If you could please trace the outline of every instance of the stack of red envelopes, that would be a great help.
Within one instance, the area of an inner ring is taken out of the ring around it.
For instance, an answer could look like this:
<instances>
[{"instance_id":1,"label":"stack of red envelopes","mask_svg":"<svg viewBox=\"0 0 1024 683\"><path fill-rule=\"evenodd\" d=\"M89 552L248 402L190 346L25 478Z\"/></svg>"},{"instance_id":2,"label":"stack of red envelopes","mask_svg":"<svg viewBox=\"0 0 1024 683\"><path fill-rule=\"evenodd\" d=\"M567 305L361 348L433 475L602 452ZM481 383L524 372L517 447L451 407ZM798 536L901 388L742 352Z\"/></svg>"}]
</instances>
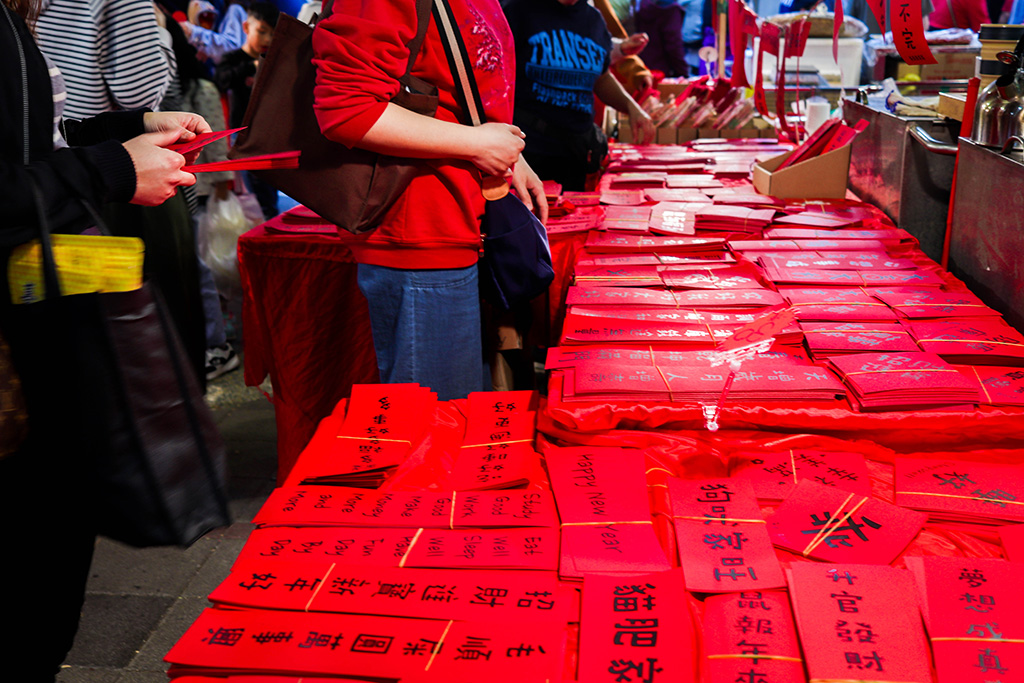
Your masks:
<instances>
[{"instance_id":1,"label":"stack of red envelopes","mask_svg":"<svg viewBox=\"0 0 1024 683\"><path fill-rule=\"evenodd\" d=\"M851 239L847 240L833 239L777 239L751 240L729 239L729 247L734 251L742 252L751 251L835 251L886 251L886 246L882 241L871 239Z\"/></svg>"},{"instance_id":2,"label":"stack of red envelopes","mask_svg":"<svg viewBox=\"0 0 1024 683\"><path fill-rule=\"evenodd\" d=\"M666 235L695 235L696 212L702 208L708 206L707 202L661 201L653 207L650 217L649 228L652 233Z\"/></svg>"},{"instance_id":3,"label":"stack of red envelopes","mask_svg":"<svg viewBox=\"0 0 1024 683\"><path fill-rule=\"evenodd\" d=\"M763 591L759 590L722 595L711 595L704 601L703 642L705 657L703 669L707 683L734 683L748 681L805 681L805 677L800 648L787 593L783 591Z\"/></svg>"},{"instance_id":4,"label":"stack of red envelopes","mask_svg":"<svg viewBox=\"0 0 1024 683\"><path fill-rule=\"evenodd\" d=\"M932 646L938 683L953 683L1015 680L1024 668L1024 615L1019 608L1020 582L1024 565L999 559L979 558L968 560L952 557L907 557L907 566L915 578L925 624Z\"/></svg>"},{"instance_id":5,"label":"stack of red envelopes","mask_svg":"<svg viewBox=\"0 0 1024 683\"><path fill-rule=\"evenodd\" d=\"M258 527L250 535L234 563L235 568L258 561L327 561L346 566L412 568L557 570L559 554L559 531L556 527L538 528L446 529L334 526L284 527Z\"/></svg>"},{"instance_id":6,"label":"stack of red envelopes","mask_svg":"<svg viewBox=\"0 0 1024 683\"><path fill-rule=\"evenodd\" d=\"M567 295L567 305L608 306L633 306L652 307L659 306L683 309L695 308L721 310L725 311L758 310L783 304L784 300L779 293L765 289L755 289L731 291L678 291L641 288L588 286L570 286Z\"/></svg>"},{"instance_id":7,"label":"stack of red envelopes","mask_svg":"<svg viewBox=\"0 0 1024 683\"><path fill-rule=\"evenodd\" d=\"M813 322L805 321L800 323L809 350L814 359L825 359L830 357L857 353L898 352L916 352L921 350L907 329L898 322L887 323L877 322Z\"/></svg>"},{"instance_id":8,"label":"stack of red envelopes","mask_svg":"<svg viewBox=\"0 0 1024 683\"><path fill-rule=\"evenodd\" d=\"M972 461L937 460L897 458L895 462L895 480L896 502L901 506L927 512L930 520L938 522L968 522L984 524L997 524L1007 522L1024 522L1024 465L1004 465Z\"/></svg>"},{"instance_id":9,"label":"stack of red envelopes","mask_svg":"<svg viewBox=\"0 0 1024 683\"><path fill-rule=\"evenodd\" d=\"M763 267L767 269L795 268L802 269L850 270L911 270L917 267L911 259L891 257L884 251L861 252L850 251L848 252L774 252L756 253L756 261ZM755 258L754 254L747 253L747 258Z\"/></svg>"},{"instance_id":10,"label":"stack of red envelopes","mask_svg":"<svg viewBox=\"0 0 1024 683\"><path fill-rule=\"evenodd\" d=\"M636 189L663 188L665 185L667 173L663 171L634 171L624 171L617 173L609 174L609 187L616 190L627 189Z\"/></svg>"},{"instance_id":11,"label":"stack of red envelopes","mask_svg":"<svg viewBox=\"0 0 1024 683\"><path fill-rule=\"evenodd\" d=\"M977 297L968 291L947 292L930 288L901 287L897 288L871 288L870 295L894 309L901 316L911 320L942 319L957 317L984 317L999 316L1000 314L985 304Z\"/></svg>"},{"instance_id":12,"label":"stack of red envelopes","mask_svg":"<svg viewBox=\"0 0 1024 683\"><path fill-rule=\"evenodd\" d=\"M592 232L588 235L585 247L588 254L616 254L639 253L689 255L719 254L724 248L726 243L725 238L680 237L666 237Z\"/></svg>"},{"instance_id":13,"label":"stack of red envelopes","mask_svg":"<svg viewBox=\"0 0 1024 683\"><path fill-rule=\"evenodd\" d=\"M769 225L776 212L774 208L759 209L751 208L741 205L716 204L712 206L703 208L696 213L696 228L702 230L710 230L758 234Z\"/></svg>"},{"instance_id":14,"label":"stack of red envelopes","mask_svg":"<svg viewBox=\"0 0 1024 683\"><path fill-rule=\"evenodd\" d=\"M728 338L745 323L741 322L716 322L700 320L670 320L630 318L625 315L605 316L590 308L586 313L578 312L576 307L571 307L565 318L561 340L562 345L614 343L618 345L631 345L670 344L680 347L692 346L699 348L713 349L716 344ZM799 326L792 324L776 335L776 342L783 344L799 344L803 338Z\"/></svg>"},{"instance_id":15,"label":"stack of red envelopes","mask_svg":"<svg viewBox=\"0 0 1024 683\"><path fill-rule=\"evenodd\" d=\"M604 209L605 213L602 229L623 232L632 232L647 233L652 211L651 206L609 206Z\"/></svg>"},{"instance_id":16,"label":"stack of red envelopes","mask_svg":"<svg viewBox=\"0 0 1024 683\"><path fill-rule=\"evenodd\" d=\"M793 563L788 570L789 588L807 669L807 680L824 683L854 682L893 683L926 683L933 680L928 645L921 621L913 578L907 570L868 564L866 560L853 560L858 563L821 564L801 562Z\"/></svg>"},{"instance_id":17,"label":"stack of red envelopes","mask_svg":"<svg viewBox=\"0 0 1024 683\"><path fill-rule=\"evenodd\" d=\"M562 544L559 574L564 579L581 580L585 574L624 574L670 570L671 565L655 534L648 499L643 452L637 449L605 447L572 447L547 449L545 456L561 522Z\"/></svg>"},{"instance_id":18,"label":"stack of red envelopes","mask_svg":"<svg viewBox=\"0 0 1024 683\"><path fill-rule=\"evenodd\" d=\"M883 565L892 562L919 533L927 519L927 515L898 507L875 498L824 485L807 479L799 482L784 501L768 519L768 530L775 545L803 556L828 562L860 562Z\"/></svg>"},{"instance_id":19,"label":"stack of red envelopes","mask_svg":"<svg viewBox=\"0 0 1024 683\"><path fill-rule=\"evenodd\" d=\"M299 458L289 475L289 482L295 485L304 484L351 486L376 489L406 457L416 443L423 438L433 416L438 397L431 390L416 384L353 385L344 420L330 448L307 448Z\"/></svg>"},{"instance_id":20,"label":"stack of red envelopes","mask_svg":"<svg viewBox=\"0 0 1024 683\"><path fill-rule=\"evenodd\" d=\"M778 289L780 293L795 311L799 321L852 321L897 321L898 315L884 303L874 298L862 288L804 288L786 287Z\"/></svg>"},{"instance_id":21,"label":"stack of red envelopes","mask_svg":"<svg viewBox=\"0 0 1024 683\"><path fill-rule=\"evenodd\" d=\"M960 409L979 403L978 385L971 381L936 354L920 352L859 354L830 358L826 363L840 375L851 393L850 399L860 411L918 410L955 406Z\"/></svg>"},{"instance_id":22,"label":"stack of red envelopes","mask_svg":"<svg viewBox=\"0 0 1024 683\"><path fill-rule=\"evenodd\" d=\"M835 230L808 228L795 228L783 227L766 229L764 235L767 239L778 240L795 240L820 239L841 241L850 240L877 240L888 246L896 246L905 244L916 245L918 241L912 235L903 229L895 228L871 229L843 229Z\"/></svg>"},{"instance_id":23,"label":"stack of red envelopes","mask_svg":"<svg viewBox=\"0 0 1024 683\"><path fill-rule=\"evenodd\" d=\"M927 286L939 288L944 284L943 279L932 271L920 269L908 270L886 270L876 269L854 270L838 270L815 268L798 268L776 267L773 263L765 266L765 276L773 282L780 285L812 285L848 287L897 286L909 285L919 287Z\"/></svg>"},{"instance_id":24,"label":"stack of red envelopes","mask_svg":"<svg viewBox=\"0 0 1024 683\"><path fill-rule=\"evenodd\" d=\"M822 229L836 229L857 226L862 223L859 219L851 217L841 217L815 212L805 211L800 213L790 214L777 218L773 222L774 226L809 228Z\"/></svg>"},{"instance_id":25,"label":"stack of red envelopes","mask_svg":"<svg viewBox=\"0 0 1024 683\"><path fill-rule=\"evenodd\" d=\"M751 485L748 481L731 479L680 480L672 478L667 480L680 563L683 568L687 589L695 592L728 593L784 587L785 579L770 539Z\"/></svg>"},{"instance_id":26,"label":"stack of red envelopes","mask_svg":"<svg viewBox=\"0 0 1024 683\"><path fill-rule=\"evenodd\" d=\"M600 199L600 203L606 205L633 206L644 204L646 200L643 190L634 189L620 190L605 189L601 192Z\"/></svg>"},{"instance_id":27,"label":"stack of red envelopes","mask_svg":"<svg viewBox=\"0 0 1024 683\"><path fill-rule=\"evenodd\" d=\"M1005 406L1024 406L1024 369L1016 367L982 366L975 365L971 366L956 366L958 370L968 378L978 381L981 392L980 400L983 404Z\"/></svg>"},{"instance_id":28,"label":"stack of red envelopes","mask_svg":"<svg viewBox=\"0 0 1024 683\"><path fill-rule=\"evenodd\" d=\"M449 488L455 491L485 490L513 488L527 484L540 467L540 459L535 450L536 413L538 397L534 391L509 391L505 392L473 392L467 398L466 430L460 450L449 477Z\"/></svg>"},{"instance_id":29,"label":"stack of red envelopes","mask_svg":"<svg viewBox=\"0 0 1024 683\"><path fill-rule=\"evenodd\" d=\"M864 456L860 453L801 448L794 448L778 451L742 451L731 454L729 465L730 476L751 481L756 497L760 500L785 500L800 481L807 480L864 496L871 495L871 484Z\"/></svg>"},{"instance_id":30,"label":"stack of red envelopes","mask_svg":"<svg viewBox=\"0 0 1024 683\"><path fill-rule=\"evenodd\" d=\"M664 268L660 274L666 287L678 289L731 290L764 289L757 268L751 264L741 263L724 267L686 265L688 266L669 266Z\"/></svg>"},{"instance_id":31,"label":"stack of red envelopes","mask_svg":"<svg viewBox=\"0 0 1024 683\"><path fill-rule=\"evenodd\" d=\"M730 372L728 367L714 366L710 360L693 357L681 362L659 355L655 351L656 365L647 360L622 359L613 365L604 360L582 360L564 369L563 400L568 401L634 400L716 404L725 389ZM743 362L742 367L735 375L727 397L730 402L800 401L831 401L844 394L844 387L831 373L817 366L799 362L795 356L753 358ZM779 356L783 354L765 354L765 356Z\"/></svg>"},{"instance_id":32,"label":"stack of red envelopes","mask_svg":"<svg viewBox=\"0 0 1024 683\"><path fill-rule=\"evenodd\" d=\"M909 324L910 330L922 350L934 353L950 363L978 365L1024 366L1024 336L998 317L987 317L974 319L960 318L953 321L935 322L914 321Z\"/></svg>"},{"instance_id":33,"label":"stack of red envelopes","mask_svg":"<svg viewBox=\"0 0 1024 683\"><path fill-rule=\"evenodd\" d=\"M645 190L645 198L650 201L657 202L689 203L705 205L710 205L712 201L710 197L697 188L665 188L661 189L651 189Z\"/></svg>"}]
</instances>

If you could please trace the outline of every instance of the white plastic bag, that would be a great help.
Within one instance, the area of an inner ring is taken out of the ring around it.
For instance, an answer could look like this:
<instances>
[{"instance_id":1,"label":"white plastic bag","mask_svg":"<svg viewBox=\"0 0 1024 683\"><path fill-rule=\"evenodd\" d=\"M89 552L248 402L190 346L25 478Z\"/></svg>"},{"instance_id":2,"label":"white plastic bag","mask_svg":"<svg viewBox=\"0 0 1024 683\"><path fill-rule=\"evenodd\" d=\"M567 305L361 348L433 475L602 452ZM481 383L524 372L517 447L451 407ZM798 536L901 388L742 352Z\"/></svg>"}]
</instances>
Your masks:
<instances>
[{"instance_id":1,"label":"white plastic bag","mask_svg":"<svg viewBox=\"0 0 1024 683\"><path fill-rule=\"evenodd\" d=\"M240 279L237 261L237 243L239 236L254 226L254 221L248 217L238 196L230 191L224 199L220 199L215 195L210 195L205 212L200 215L198 222L198 239L200 256L213 273L215 283L221 296L229 299L238 293L240 288Z\"/></svg>"}]
</instances>

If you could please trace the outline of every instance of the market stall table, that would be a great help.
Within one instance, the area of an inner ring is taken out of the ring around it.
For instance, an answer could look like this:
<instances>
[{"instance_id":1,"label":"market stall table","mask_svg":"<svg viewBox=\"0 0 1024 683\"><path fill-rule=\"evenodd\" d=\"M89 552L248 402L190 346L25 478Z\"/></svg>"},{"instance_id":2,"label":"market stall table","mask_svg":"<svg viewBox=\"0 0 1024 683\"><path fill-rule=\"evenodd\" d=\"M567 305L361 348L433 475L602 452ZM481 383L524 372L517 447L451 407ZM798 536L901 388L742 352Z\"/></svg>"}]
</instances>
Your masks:
<instances>
[{"instance_id":1,"label":"market stall table","mask_svg":"<svg viewBox=\"0 0 1024 683\"><path fill-rule=\"evenodd\" d=\"M305 223L295 221L295 210L282 214L242 235L237 246L243 294L243 324L245 332L244 372L246 385L259 386L267 377L271 378L278 439L278 477L281 482L314 432L319 421L329 415L340 399L349 395L352 385L379 381L366 301L356 285L356 266L344 239L331 227L312 219Z\"/></svg>"}]
</instances>

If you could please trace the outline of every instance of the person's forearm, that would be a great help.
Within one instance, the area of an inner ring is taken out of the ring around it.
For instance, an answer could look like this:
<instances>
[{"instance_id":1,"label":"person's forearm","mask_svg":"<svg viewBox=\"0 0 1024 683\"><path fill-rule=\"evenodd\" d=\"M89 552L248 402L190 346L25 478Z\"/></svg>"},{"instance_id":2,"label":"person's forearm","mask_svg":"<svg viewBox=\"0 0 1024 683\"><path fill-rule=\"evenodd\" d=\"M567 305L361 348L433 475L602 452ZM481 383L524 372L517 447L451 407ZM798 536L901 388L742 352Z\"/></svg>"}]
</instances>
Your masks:
<instances>
[{"instance_id":1,"label":"person's forearm","mask_svg":"<svg viewBox=\"0 0 1024 683\"><path fill-rule=\"evenodd\" d=\"M429 159L444 158L471 159L475 152L472 127L432 118L413 112L393 103L388 103L384 112L359 142L358 147L389 155Z\"/></svg>"},{"instance_id":2,"label":"person's forearm","mask_svg":"<svg viewBox=\"0 0 1024 683\"><path fill-rule=\"evenodd\" d=\"M620 82L607 70L597 80L594 87L594 92L600 101L618 111L625 113L630 113L639 106L624 88Z\"/></svg>"}]
</instances>

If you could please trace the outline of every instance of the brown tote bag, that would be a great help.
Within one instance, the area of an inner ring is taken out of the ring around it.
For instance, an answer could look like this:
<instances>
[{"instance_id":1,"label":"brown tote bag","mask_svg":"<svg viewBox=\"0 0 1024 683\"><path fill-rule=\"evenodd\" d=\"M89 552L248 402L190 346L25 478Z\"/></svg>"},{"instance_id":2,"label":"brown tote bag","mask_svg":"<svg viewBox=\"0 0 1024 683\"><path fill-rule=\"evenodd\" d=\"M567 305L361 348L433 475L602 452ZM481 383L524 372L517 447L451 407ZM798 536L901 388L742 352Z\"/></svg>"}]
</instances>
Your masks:
<instances>
[{"instance_id":1,"label":"brown tote bag","mask_svg":"<svg viewBox=\"0 0 1024 683\"><path fill-rule=\"evenodd\" d=\"M276 25L273 42L259 68L243 123L246 129L240 132L229 154L229 158L296 150L301 150L299 168L253 171L257 176L339 227L356 234L373 230L422 166L415 160L383 155L330 141L322 134L313 109L315 77L312 42L313 26L283 14ZM399 93L391 102L418 113L433 117L438 105L437 88L409 74L425 36L430 14L431 0L417 0L417 34L409 43L410 56ZM332 0L325 0L323 17L330 13Z\"/></svg>"}]
</instances>

